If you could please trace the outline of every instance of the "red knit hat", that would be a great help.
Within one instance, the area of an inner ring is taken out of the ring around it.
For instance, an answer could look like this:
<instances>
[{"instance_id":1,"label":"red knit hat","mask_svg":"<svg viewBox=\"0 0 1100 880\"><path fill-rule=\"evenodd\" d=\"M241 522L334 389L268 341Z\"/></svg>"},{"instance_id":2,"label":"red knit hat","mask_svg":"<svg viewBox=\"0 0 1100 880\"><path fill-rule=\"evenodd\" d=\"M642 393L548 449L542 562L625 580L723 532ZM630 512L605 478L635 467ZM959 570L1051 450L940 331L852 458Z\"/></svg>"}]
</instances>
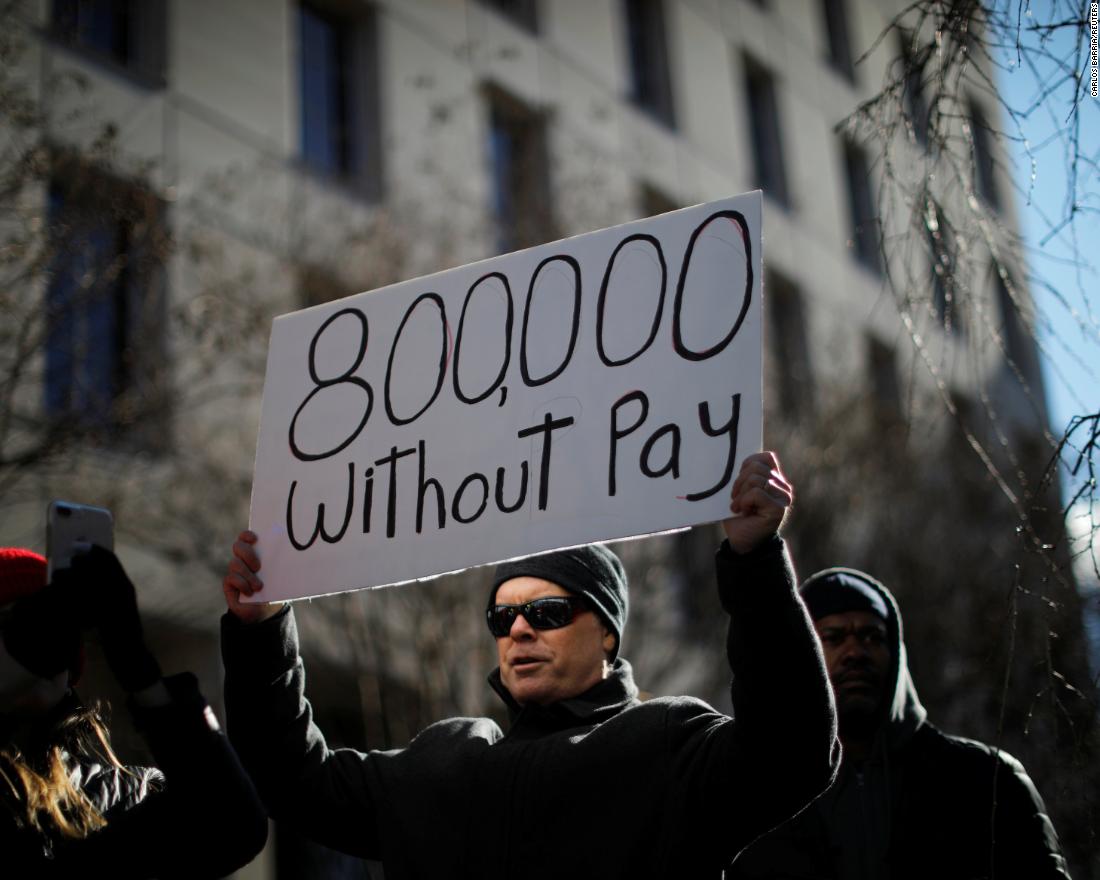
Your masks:
<instances>
[{"instance_id":1,"label":"red knit hat","mask_svg":"<svg viewBox=\"0 0 1100 880\"><path fill-rule=\"evenodd\" d=\"M45 586L47 582L47 560L42 555L23 548L5 547L0 549L0 606L32 594Z\"/></svg>"},{"instance_id":2,"label":"red knit hat","mask_svg":"<svg viewBox=\"0 0 1100 880\"><path fill-rule=\"evenodd\" d=\"M47 559L36 552L24 548L2 547L0 551L0 606L6 605L33 594L47 585ZM82 643L78 640L72 647L72 653L69 665L69 684L75 684L83 672L85 656Z\"/></svg>"}]
</instances>

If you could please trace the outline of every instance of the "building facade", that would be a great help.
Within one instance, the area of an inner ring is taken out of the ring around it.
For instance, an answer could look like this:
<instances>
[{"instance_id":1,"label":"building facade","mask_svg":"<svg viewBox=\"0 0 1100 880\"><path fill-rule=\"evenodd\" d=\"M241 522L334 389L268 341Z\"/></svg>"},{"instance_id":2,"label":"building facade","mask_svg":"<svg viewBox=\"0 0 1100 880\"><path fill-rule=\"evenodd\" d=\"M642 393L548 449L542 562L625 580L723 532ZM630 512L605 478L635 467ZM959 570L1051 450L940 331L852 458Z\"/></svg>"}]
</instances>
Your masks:
<instances>
[{"instance_id":1,"label":"building facade","mask_svg":"<svg viewBox=\"0 0 1100 880\"><path fill-rule=\"evenodd\" d=\"M19 206L39 234L41 252L10 299L14 326L37 327L39 343L9 362L11 413L0 437L5 460L4 542L40 546L44 506L51 496L111 505L117 516L120 552L144 589L141 600L173 665L199 669L208 694L217 695L218 582L235 533L245 525L267 334L274 315L432 271L758 187L764 191L767 444L781 451L801 491L791 543L806 571L826 564L886 565L884 576L920 571L896 586L904 604L920 605L926 579L949 580L953 565L975 580L972 592L936 589L944 617L913 610L914 664L945 724L997 717L999 670L1032 664L1033 652L989 659L999 640L974 641L1000 617L1017 513L1041 495L1036 467L1050 448L1023 272L1012 249L1018 206L991 127L999 106L979 77L964 79L948 100L937 90L929 21L875 43L902 6L858 0L516 0L221 0L46 0L14 6L7 88L41 111L27 138L43 150L40 170L25 179ZM397 746L433 717L498 711L483 683L494 656L480 624L481 580L476 572L424 586L323 600L301 610L320 717L336 742ZM649 693L692 692L722 705L727 684L709 572L713 529L622 545L638 598L625 648ZM363 871L277 830L268 853L240 876L361 876ZM1057 738L1027 740L1022 723L1005 734L1025 759ZM880 94L892 82L893 115L852 114ZM947 541L951 550L924 566L901 564L899 546L927 561ZM1045 617L1024 628L1036 646L1052 631ZM990 738L986 720L960 732ZM963 473L967 498L948 497ZM1028 710L1012 701L1009 728Z\"/></svg>"}]
</instances>

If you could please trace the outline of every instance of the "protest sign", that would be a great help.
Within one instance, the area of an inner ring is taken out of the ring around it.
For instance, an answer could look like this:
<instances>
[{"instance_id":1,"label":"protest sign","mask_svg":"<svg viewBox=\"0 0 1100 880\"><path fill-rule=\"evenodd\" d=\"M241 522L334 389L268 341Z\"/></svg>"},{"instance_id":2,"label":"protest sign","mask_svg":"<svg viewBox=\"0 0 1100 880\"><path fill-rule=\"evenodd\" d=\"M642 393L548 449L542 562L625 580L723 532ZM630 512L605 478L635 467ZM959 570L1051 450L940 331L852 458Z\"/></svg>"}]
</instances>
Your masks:
<instances>
[{"instance_id":1,"label":"protest sign","mask_svg":"<svg viewBox=\"0 0 1100 880\"><path fill-rule=\"evenodd\" d=\"M730 487L743 458L761 447L761 195L756 192L540 246L278 317L271 334L254 476L250 526L258 534L266 601L299 598L413 580L546 550L684 527L727 517Z\"/></svg>"}]
</instances>

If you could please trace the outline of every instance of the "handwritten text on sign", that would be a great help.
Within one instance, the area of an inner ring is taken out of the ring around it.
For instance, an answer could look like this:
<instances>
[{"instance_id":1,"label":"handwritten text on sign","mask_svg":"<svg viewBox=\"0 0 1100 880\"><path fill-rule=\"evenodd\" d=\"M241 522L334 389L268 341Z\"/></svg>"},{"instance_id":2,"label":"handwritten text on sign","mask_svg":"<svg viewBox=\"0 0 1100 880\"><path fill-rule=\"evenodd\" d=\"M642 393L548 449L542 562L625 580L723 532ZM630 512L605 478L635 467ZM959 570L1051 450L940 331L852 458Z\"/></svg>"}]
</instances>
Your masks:
<instances>
[{"instance_id":1,"label":"handwritten text on sign","mask_svg":"<svg viewBox=\"0 0 1100 880\"><path fill-rule=\"evenodd\" d=\"M761 435L760 194L751 193L515 253L276 318L271 336L254 479L250 527L259 534L266 600L296 598L401 582L559 547L640 535L719 519L728 514L728 491L742 457L760 448Z\"/></svg>"}]
</instances>

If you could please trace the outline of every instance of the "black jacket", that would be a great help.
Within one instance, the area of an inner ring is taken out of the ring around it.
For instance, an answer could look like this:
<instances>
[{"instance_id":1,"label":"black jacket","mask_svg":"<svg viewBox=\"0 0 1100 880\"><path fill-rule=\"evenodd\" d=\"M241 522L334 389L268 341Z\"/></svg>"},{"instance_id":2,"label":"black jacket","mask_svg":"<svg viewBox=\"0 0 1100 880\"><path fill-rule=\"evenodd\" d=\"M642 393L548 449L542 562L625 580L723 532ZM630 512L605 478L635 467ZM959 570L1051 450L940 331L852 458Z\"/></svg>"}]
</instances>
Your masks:
<instances>
[{"instance_id":1,"label":"black jacket","mask_svg":"<svg viewBox=\"0 0 1100 880\"><path fill-rule=\"evenodd\" d=\"M507 735L489 718L454 718L428 726L405 750L364 753L348 749L330 750L311 719L292 612L247 627L227 615L222 624L229 734L274 817L333 849L384 861L387 880L419 877L514 878L716 877L740 847L803 807L830 782L836 762L835 718L820 651L794 587L794 575L778 537L750 555L736 558L725 546L718 556L720 595L731 616L728 647L737 722L692 697L664 698L639 702L628 663L617 660L613 675L578 697L547 706L516 707ZM794 696L777 707L772 696L781 690Z\"/></svg>"},{"instance_id":2,"label":"black jacket","mask_svg":"<svg viewBox=\"0 0 1100 880\"><path fill-rule=\"evenodd\" d=\"M264 847L267 831L266 818L256 792L198 690L194 675L186 674L164 678L172 703L156 709L131 705L131 711L160 768L110 766L94 755L66 754L71 779L106 818L107 826L84 839L46 841L14 826L8 817L0 817L0 877L43 879L80 877L141 878L220 878L247 863ZM74 701L61 709L78 706Z\"/></svg>"},{"instance_id":3,"label":"black jacket","mask_svg":"<svg viewBox=\"0 0 1100 880\"><path fill-rule=\"evenodd\" d=\"M978 742L946 735L928 723L908 669L900 612L892 595L878 581L866 580L884 598L889 614L887 627L892 659L892 697L884 707L884 717L868 761L858 768L845 762L835 783L811 808L753 844L740 856L726 876L731 880L752 880L756 878L814 880L975 880L979 878L1026 878L1030 880L1065 880L1068 876L1056 836L1040 796L1020 763L1006 752Z\"/></svg>"}]
</instances>

